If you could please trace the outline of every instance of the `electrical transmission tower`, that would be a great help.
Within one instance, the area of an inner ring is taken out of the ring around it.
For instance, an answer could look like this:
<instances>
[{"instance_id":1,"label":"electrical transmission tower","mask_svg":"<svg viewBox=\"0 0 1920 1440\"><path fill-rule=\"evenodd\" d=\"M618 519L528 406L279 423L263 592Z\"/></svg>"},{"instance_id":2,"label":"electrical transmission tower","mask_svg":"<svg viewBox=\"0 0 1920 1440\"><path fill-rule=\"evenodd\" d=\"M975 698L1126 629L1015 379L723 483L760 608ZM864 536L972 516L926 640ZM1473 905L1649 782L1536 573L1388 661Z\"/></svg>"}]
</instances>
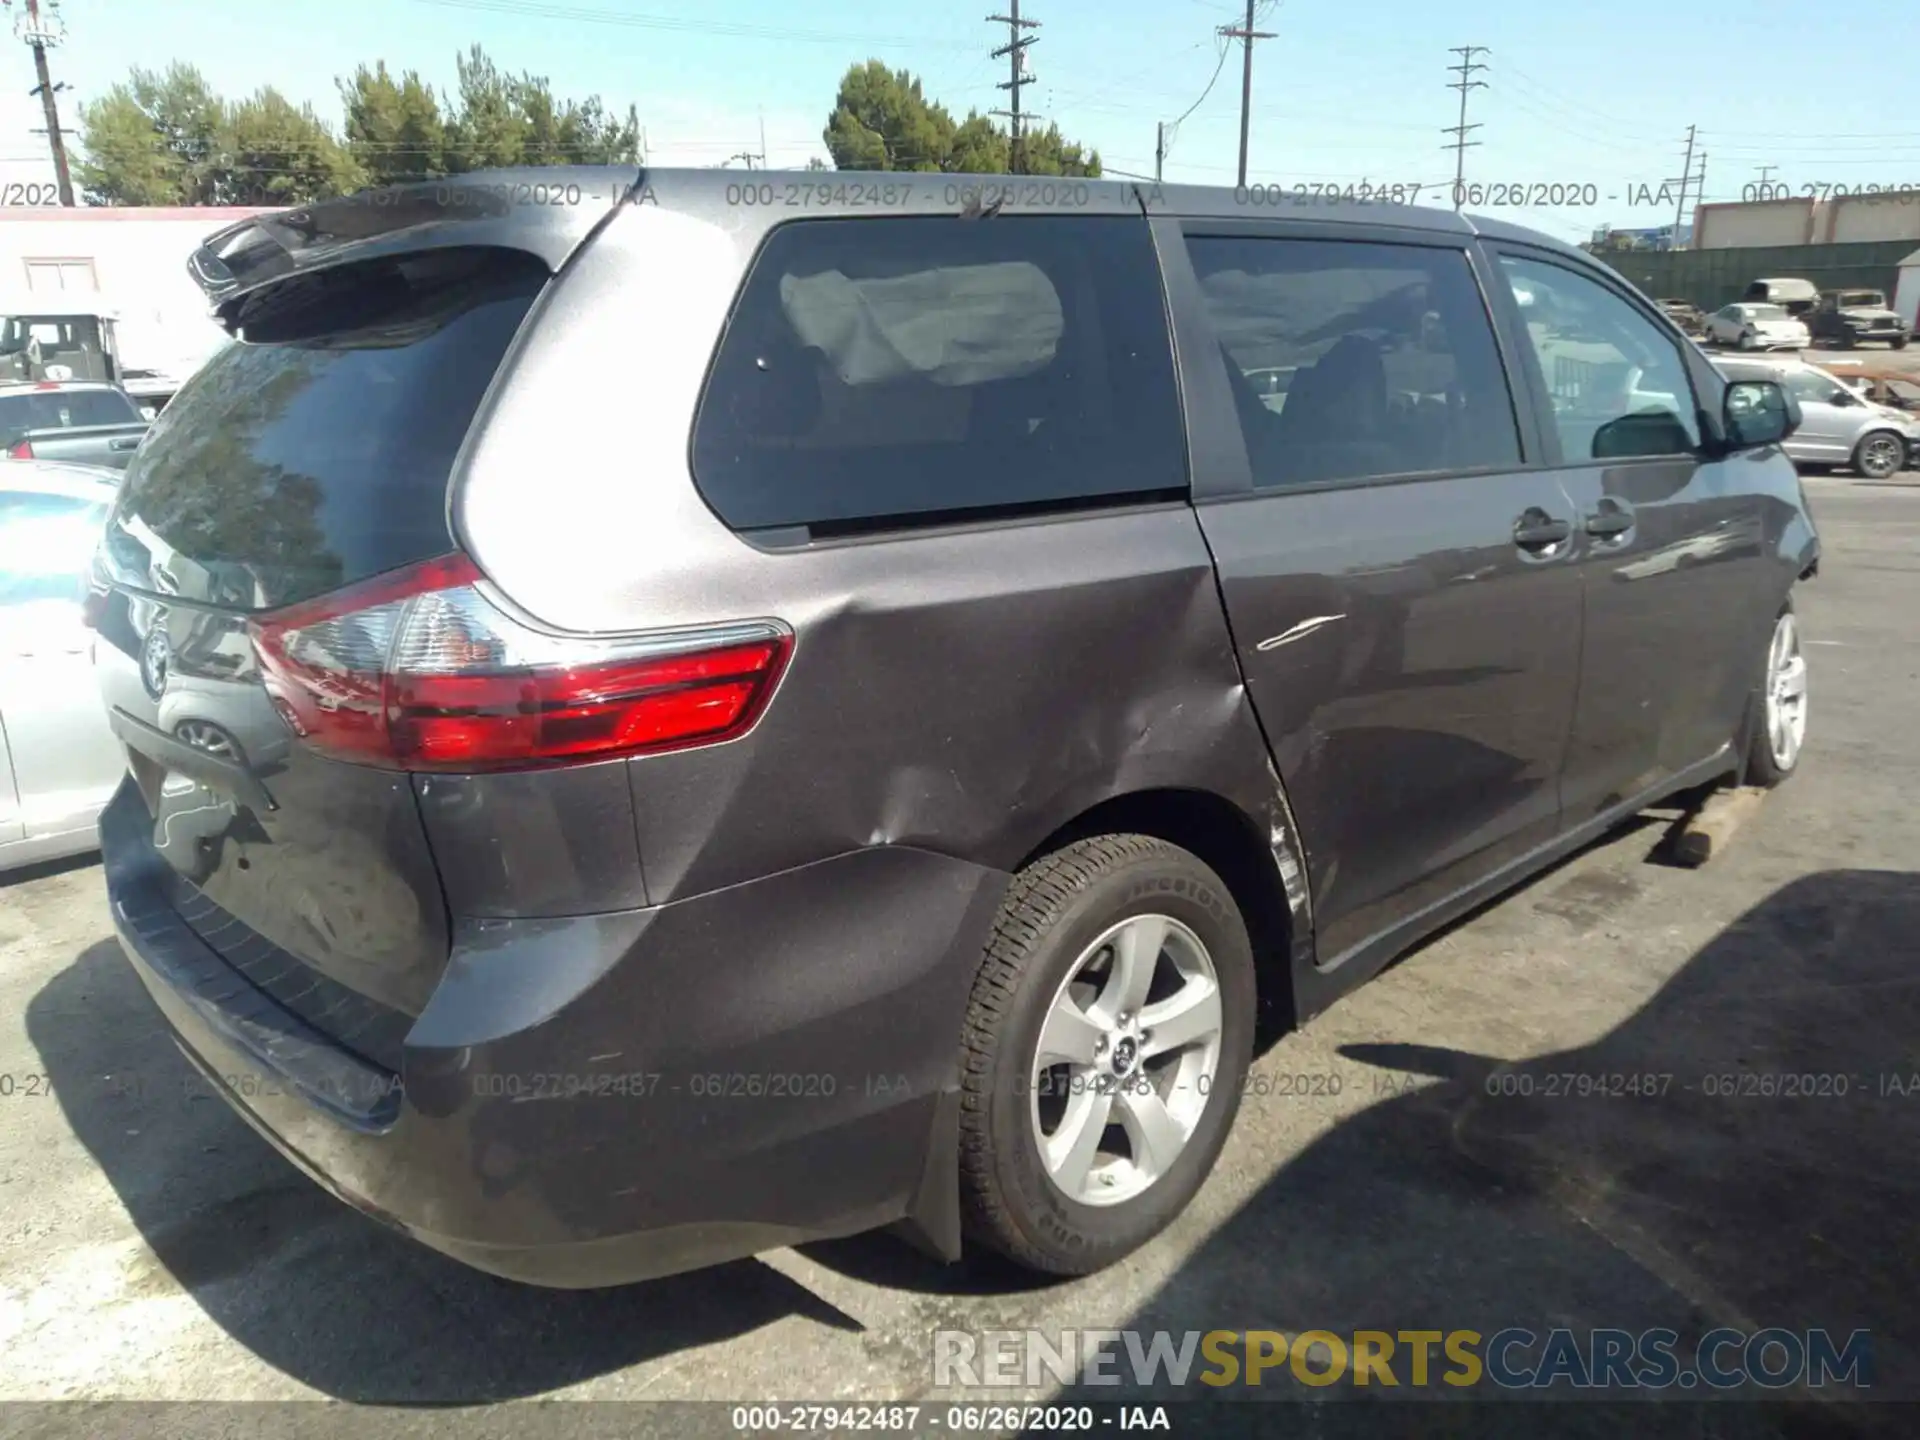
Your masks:
<instances>
[{"instance_id":1,"label":"electrical transmission tower","mask_svg":"<svg viewBox=\"0 0 1920 1440\"><path fill-rule=\"evenodd\" d=\"M1665 183L1678 183L1679 189L1673 226L1673 244L1678 247L1681 227L1684 218L1686 199L1694 177L1694 152L1696 140L1696 126L1689 125L1686 137L1682 173L1676 182L1671 180ZM1703 167L1705 155L1701 156Z\"/></svg>"},{"instance_id":2,"label":"electrical transmission tower","mask_svg":"<svg viewBox=\"0 0 1920 1440\"><path fill-rule=\"evenodd\" d=\"M1459 123L1453 127L1443 127L1443 132L1455 136L1454 140L1442 149L1454 149L1456 156L1456 177L1454 185L1454 208L1458 211L1462 204L1464 188L1464 153L1467 148L1477 147L1481 142L1467 139L1469 133L1482 127L1479 122L1469 125L1466 118L1469 92L1475 88L1488 88L1486 82L1474 79L1474 74L1490 68L1474 59L1478 53L1490 53L1488 47L1470 45L1452 48L1451 52L1462 56L1461 62L1447 68L1460 78L1447 86L1460 92Z\"/></svg>"},{"instance_id":3,"label":"electrical transmission tower","mask_svg":"<svg viewBox=\"0 0 1920 1440\"><path fill-rule=\"evenodd\" d=\"M65 146L59 122L56 94L67 86L55 85L51 78L47 53L65 38L64 26L58 14L58 0L23 0L22 8L15 13L15 35L33 50L37 84L31 92L41 99L61 206L71 207L75 204ZM12 0L0 0L0 4L12 8Z\"/></svg>"},{"instance_id":4,"label":"electrical transmission tower","mask_svg":"<svg viewBox=\"0 0 1920 1440\"><path fill-rule=\"evenodd\" d=\"M1009 0L1009 14L986 16L990 22L1007 24L1009 31L1009 43L991 51L992 58L1009 57L1010 71L1009 81L998 83L997 88L1010 91L1010 108L990 113L1009 119L1010 139L1010 172L1023 174L1023 113L1021 103L1021 89L1037 79L1026 71L1025 50L1038 39L1024 35L1023 30L1039 28L1040 22L1021 17L1019 0Z\"/></svg>"}]
</instances>

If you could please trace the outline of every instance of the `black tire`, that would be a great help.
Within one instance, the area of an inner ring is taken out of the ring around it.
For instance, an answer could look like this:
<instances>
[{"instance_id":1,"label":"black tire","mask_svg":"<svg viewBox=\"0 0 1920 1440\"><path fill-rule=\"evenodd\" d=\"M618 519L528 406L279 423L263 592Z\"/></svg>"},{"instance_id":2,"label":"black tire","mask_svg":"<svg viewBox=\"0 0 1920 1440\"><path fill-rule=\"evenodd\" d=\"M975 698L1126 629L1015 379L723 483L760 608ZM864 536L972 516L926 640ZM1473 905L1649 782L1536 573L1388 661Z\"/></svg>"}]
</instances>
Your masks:
<instances>
[{"instance_id":1,"label":"black tire","mask_svg":"<svg viewBox=\"0 0 1920 1440\"><path fill-rule=\"evenodd\" d=\"M1785 765L1776 757L1769 735L1765 708L1769 679L1768 666L1773 642L1782 620L1796 617L1790 596L1767 633L1767 641L1759 660L1759 682L1754 692L1748 728L1749 740L1745 779L1748 785L1770 789L1781 784L1797 770L1798 760L1804 753L1804 744Z\"/></svg>"},{"instance_id":2,"label":"black tire","mask_svg":"<svg viewBox=\"0 0 1920 1440\"><path fill-rule=\"evenodd\" d=\"M1891 347L1895 351L1903 350L1907 347L1908 339L1904 338L1900 338L1890 341Z\"/></svg>"},{"instance_id":3,"label":"black tire","mask_svg":"<svg viewBox=\"0 0 1920 1440\"><path fill-rule=\"evenodd\" d=\"M960 1159L963 1217L967 1238L1034 1270L1058 1276L1087 1275L1108 1266L1153 1238L1184 1209L1210 1172L1233 1121L1251 1055L1256 1021L1254 962L1246 926L1224 882L1196 856L1163 840L1134 833L1085 838L1039 859L1016 876L1003 904L973 988L963 1036ZM1091 1206L1072 1198L1047 1173L1032 1122L1031 1070L1043 1023L1054 998L1089 946L1109 927L1135 914L1166 914L1187 926L1208 950L1220 994L1222 1043L1205 1107L1177 1159L1139 1195L1114 1205Z\"/></svg>"},{"instance_id":4,"label":"black tire","mask_svg":"<svg viewBox=\"0 0 1920 1440\"><path fill-rule=\"evenodd\" d=\"M1875 480L1886 479L1898 473L1905 466L1907 455L1905 442L1897 433L1887 430L1869 431L1858 441L1850 460L1851 467L1863 477Z\"/></svg>"}]
</instances>

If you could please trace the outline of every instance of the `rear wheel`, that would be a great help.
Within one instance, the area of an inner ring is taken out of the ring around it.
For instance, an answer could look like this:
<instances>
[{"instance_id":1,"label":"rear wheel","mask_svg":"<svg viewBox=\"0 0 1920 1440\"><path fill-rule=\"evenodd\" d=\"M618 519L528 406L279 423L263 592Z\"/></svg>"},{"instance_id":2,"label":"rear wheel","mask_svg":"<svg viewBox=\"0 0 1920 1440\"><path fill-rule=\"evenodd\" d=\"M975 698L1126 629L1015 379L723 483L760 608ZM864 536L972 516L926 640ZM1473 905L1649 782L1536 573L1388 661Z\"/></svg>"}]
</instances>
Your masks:
<instances>
[{"instance_id":1,"label":"rear wheel","mask_svg":"<svg viewBox=\"0 0 1920 1440\"><path fill-rule=\"evenodd\" d=\"M1246 927L1223 881L1193 854L1156 838L1122 833L1084 839L1044 857L1015 876L976 980L962 1043L961 1189L968 1237L1042 1273L1077 1275L1100 1270L1151 1239L1184 1209L1209 1172L1230 1127L1251 1055L1255 1004L1253 959Z\"/></svg>"},{"instance_id":2,"label":"rear wheel","mask_svg":"<svg viewBox=\"0 0 1920 1440\"><path fill-rule=\"evenodd\" d=\"M1863 436L1856 446L1852 459L1853 466L1862 476L1872 479L1884 479L1897 473L1904 466L1906 455L1905 442L1895 433L1888 431L1875 431Z\"/></svg>"},{"instance_id":3,"label":"rear wheel","mask_svg":"<svg viewBox=\"0 0 1920 1440\"><path fill-rule=\"evenodd\" d=\"M1782 610L1771 633L1749 753L1747 771L1749 783L1764 787L1777 786L1795 770L1804 744L1808 719L1808 674L1795 614L1790 601Z\"/></svg>"}]
</instances>

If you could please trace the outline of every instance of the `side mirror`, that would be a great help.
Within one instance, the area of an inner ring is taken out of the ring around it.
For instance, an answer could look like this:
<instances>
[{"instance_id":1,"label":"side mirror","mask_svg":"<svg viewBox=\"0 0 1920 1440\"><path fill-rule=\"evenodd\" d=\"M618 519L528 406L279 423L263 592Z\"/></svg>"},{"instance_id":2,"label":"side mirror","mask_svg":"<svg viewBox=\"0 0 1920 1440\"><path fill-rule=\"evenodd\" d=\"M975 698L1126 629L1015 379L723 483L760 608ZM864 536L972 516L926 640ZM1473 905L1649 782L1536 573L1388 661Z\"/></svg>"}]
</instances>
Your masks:
<instances>
[{"instance_id":1,"label":"side mirror","mask_svg":"<svg viewBox=\"0 0 1920 1440\"><path fill-rule=\"evenodd\" d=\"M1802 416L1798 401L1777 382L1768 380L1732 381L1727 388L1723 405L1724 430L1728 450L1755 448L1784 441L1800 427Z\"/></svg>"},{"instance_id":2,"label":"side mirror","mask_svg":"<svg viewBox=\"0 0 1920 1440\"><path fill-rule=\"evenodd\" d=\"M1860 403L1860 398L1853 392L1841 386L1832 392L1828 399L1828 403L1838 406L1850 406Z\"/></svg>"}]
</instances>

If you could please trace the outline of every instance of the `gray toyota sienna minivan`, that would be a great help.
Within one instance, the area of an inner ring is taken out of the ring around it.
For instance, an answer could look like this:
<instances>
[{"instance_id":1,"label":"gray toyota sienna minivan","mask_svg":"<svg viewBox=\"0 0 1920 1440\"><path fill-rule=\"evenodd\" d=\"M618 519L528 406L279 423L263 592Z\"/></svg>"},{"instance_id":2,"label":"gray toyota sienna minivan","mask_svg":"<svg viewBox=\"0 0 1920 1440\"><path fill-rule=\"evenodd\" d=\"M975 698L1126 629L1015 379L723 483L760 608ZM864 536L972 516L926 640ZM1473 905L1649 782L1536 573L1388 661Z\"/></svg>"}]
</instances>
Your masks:
<instances>
[{"instance_id":1,"label":"gray toyota sienna minivan","mask_svg":"<svg viewBox=\"0 0 1920 1440\"><path fill-rule=\"evenodd\" d=\"M1413 208L1081 180L585 170L502 173L389 189L244 221L209 238L192 265L232 343L163 412L127 473L88 597L99 682L130 771L101 824L112 913L126 950L188 1058L288 1158L347 1202L478 1268L549 1286L601 1286L885 1225L949 1260L972 1242L1054 1274L1093 1271L1153 1237L1203 1184L1235 1115L1260 1017L1301 1024L1419 937L1667 795L1728 777L1777 782L1801 754L1808 693L1791 592L1816 567L1819 544L1783 440L1798 414L1776 383L1724 381L1654 305L1581 253L1518 227Z\"/></svg>"}]
</instances>

